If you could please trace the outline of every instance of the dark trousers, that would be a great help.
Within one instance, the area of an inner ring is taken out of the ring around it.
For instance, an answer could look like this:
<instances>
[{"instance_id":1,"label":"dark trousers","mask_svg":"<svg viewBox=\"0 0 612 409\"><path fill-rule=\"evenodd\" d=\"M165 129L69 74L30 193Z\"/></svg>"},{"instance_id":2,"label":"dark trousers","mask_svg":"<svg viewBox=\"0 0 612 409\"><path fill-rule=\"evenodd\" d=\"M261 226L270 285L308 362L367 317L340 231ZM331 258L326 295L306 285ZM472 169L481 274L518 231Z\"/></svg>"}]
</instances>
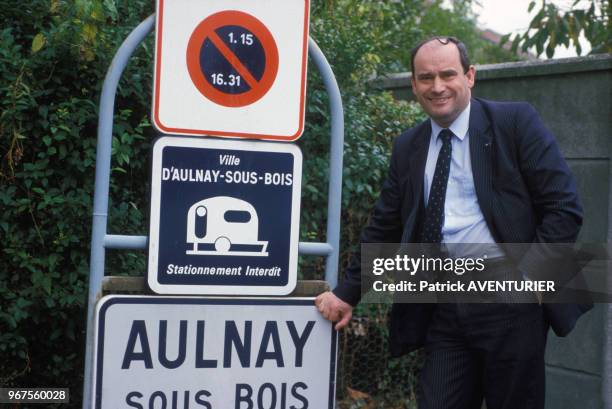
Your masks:
<instances>
[{"instance_id":1,"label":"dark trousers","mask_svg":"<svg viewBox=\"0 0 612 409\"><path fill-rule=\"evenodd\" d=\"M545 388L544 355L548 325L544 319L541 306L537 304L438 304L428 330L425 347L426 359L421 374L418 393L418 409L480 409L484 398L488 409L543 409Z\"/></svg>"}]
</instances>

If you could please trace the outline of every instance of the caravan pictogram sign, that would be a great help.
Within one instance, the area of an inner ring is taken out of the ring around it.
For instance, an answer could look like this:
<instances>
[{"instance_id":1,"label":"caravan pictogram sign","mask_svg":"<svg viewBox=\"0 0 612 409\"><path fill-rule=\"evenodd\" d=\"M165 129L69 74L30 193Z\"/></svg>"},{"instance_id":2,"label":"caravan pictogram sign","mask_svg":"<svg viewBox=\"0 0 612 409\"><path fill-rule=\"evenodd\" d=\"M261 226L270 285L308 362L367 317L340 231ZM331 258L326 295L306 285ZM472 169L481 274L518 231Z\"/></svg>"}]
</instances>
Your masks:
<instances>
[{"instance_id":1,"label":"caravan pictogram sign","mask_svg":"<svg viewBox=\"0 0 612 409\"><path fill-rule=\"evenodd\" d=\"M181 138L166 136L156 140L153 147L149 249L147 283L153 291L160 294L224 295L229 294L258 295L285 295L294 290L297 280L297 266L302 157L299 148L293 144L235 141L206 138Z\"/></svg>"},{"instance_id":2,"label":"caravan pictogram sign","mask_svg":"<svg viewBox=\"0 0 612 409\"><path fill-rule=\"evenodd\" d=\"M264 139L278 141L296 141L302 134L304 127L310 0L276 0L256 1L234 0L157 0L155 62L153 90L152 123L163 134L192 135L209 135L234 138Z\"/></svg>"},{"instance_id":3,"label":"caravan pictogram sign","mask_svg":"<svg viewBox=\"0 0 612 409\"><path fill-rule=\"evenodd\" d=\"M185 253L189 255L246 256L259 256L266 257L270 254L267 251L268 241L258 240L259 220L256 209L247 201L227 196L218 196L196 202L190 207L187 216L187 241L191 246ZM243 250L235 250L237 246L242 246ZM207 248L202 249L202 245L208 245Z\"/></svg>"},{"instance_id":4,"label":"caravan pictogram sign","mask_svg":"<svg viewBox=\"0 0 612 409\"><path fill-rule=\"evenodd\" d=\"M208 17L198 25L190 38L187 49L187 65L191 79L203 96L216 103L228 107L239 107L251 104L265 95L274 82L278 69L278 50L273 37L265 25L253 16L239 11L232 10L217 13Z\"/></svg>"}]
</instances>

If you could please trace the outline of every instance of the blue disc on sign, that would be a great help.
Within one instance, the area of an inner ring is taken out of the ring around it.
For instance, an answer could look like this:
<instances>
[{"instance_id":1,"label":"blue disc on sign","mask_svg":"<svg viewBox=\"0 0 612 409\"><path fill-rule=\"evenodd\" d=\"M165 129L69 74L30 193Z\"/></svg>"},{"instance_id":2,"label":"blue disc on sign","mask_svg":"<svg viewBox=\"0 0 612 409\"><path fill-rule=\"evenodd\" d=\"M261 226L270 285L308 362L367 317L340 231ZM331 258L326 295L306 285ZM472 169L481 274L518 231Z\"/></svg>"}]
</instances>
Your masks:
<instances>
[{"instance_id":1,"label":"blue disc on sign","mask_svg":"<svg viewBox=\"0 0 612 409\"><path fill-rule=\"evenodd\" d=\"M234 68L236 61L228 61L213 42L207 38L202 45L200 53L200 65L206 81L217 90L229 94L240 94L252 90L246 79ZM216 34L239 61L257 81L261 81L265 68L265 51L257 37L249 30L240 26L223 26L215 30Z\"/></svg>"}]
</instances>

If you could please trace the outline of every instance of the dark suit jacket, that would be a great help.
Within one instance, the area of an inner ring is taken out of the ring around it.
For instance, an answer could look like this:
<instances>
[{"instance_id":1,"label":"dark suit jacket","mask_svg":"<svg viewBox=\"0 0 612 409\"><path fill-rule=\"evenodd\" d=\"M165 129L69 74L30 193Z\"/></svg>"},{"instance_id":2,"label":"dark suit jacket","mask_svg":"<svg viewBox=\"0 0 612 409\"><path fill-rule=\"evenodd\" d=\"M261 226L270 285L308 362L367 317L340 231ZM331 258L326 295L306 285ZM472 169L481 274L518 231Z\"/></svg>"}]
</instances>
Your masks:
<instances>
[{"instance_id":1,"label":"dark suit jacket","mask_svg":"<svg viewBox=\"0 0 612 409\"><path fill-rule=\"evenodd\" d=\"M533 107L523 102L495 102L474 98L471 102L469 125L469 144L475 188L480 207L492 235L498 243L574 243L582 222L582 210L574 180L550 131L546 129ZM423 186L424 172L431 131L430 121L428 120L400 134L394 142L388 175L367 227L362 231L361 243L394 243L414 241L424 216ZM393 305L390 317L390 346L392 355L398 356L422 346L435 304L402 304L398 303ZM563 304L546 304L544 308L548 320L556 333L562 337L570 332L579 316L589 309L591 305ZM336 296L355 306L361 297L360 256L358 252L345 274L345 278L334 290ZM542 260L537 248L528 246L521 254L509 254L520 270L526 273L533 272Z\"/></svg>"}]
</instances>

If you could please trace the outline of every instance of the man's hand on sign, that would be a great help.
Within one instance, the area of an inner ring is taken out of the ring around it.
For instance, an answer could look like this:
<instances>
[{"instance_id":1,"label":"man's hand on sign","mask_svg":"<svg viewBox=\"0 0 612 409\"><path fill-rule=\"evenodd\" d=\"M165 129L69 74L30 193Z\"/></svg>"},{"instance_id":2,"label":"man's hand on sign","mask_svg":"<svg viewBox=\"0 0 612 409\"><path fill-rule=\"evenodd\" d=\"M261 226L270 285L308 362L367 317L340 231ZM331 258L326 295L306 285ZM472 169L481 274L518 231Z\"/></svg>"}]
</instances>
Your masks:
<instances>
[{"instance_id":1,"label":"man's hand on sign","mask_svg":"<svg viewBox=\"0 0 612 409\"><path fill-rule=\"evenodd\" d=\"M315 300L315 304L321 314L327 319L335 323L336 321L335 330L339 330L346 326L352 317L352 313L353 307L349 304L343 301L330 291L328 291L319 295Z\"/></svg>"}]
</instances>

